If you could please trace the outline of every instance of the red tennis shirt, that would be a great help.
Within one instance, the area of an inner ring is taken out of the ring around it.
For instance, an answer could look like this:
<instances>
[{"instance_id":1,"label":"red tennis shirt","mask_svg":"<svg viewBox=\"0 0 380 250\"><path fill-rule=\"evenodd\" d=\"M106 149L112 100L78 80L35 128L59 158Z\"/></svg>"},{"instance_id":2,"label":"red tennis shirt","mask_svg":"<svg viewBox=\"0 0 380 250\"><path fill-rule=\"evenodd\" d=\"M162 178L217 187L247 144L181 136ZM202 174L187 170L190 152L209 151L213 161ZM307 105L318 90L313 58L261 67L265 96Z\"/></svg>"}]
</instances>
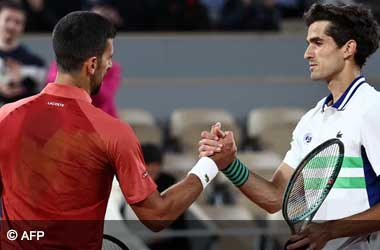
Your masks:
<instances>
[{"instance_id":1,"label":"red tennis shirt","mask_svg":"<svg viewBox=\"0 0 380 250\"><path fill-rule=\"evenodd\" d=\"M101 249L104 218L113 178L116 173L123 193L128 203L133 204L145 199L157 189L154 181L148 176L138 140L130 126L110 116L91 104L91 99L87 92L80 88L55 83L50 84L37 95L3 106L0 110L0 169L2 189L2 207L3 217L1 245L3 249L55 249ZM44 237L38 241L19 240L24 230L44 230ZM10 228L19 230L19 237L17 241L9 241L4 234Z\"/></svg>"}]
</instances>

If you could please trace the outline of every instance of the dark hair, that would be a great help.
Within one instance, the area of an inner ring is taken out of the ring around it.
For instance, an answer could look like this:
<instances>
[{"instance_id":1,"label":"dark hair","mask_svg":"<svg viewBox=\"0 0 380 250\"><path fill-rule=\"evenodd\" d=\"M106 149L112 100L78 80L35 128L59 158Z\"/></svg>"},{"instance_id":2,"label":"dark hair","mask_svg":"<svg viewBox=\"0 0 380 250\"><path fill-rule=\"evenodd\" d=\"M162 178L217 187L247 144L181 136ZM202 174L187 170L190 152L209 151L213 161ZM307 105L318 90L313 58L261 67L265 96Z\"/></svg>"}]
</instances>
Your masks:
<instances>
[{"instance_id":1,"label":"dark hair","mask_svg":"<svg viewBox=\"0 0 380 250\"><path fill-rule=\"evenodd\" d=\"M379 27L370 9L361 5L328 4L314 3L304 15L307 26L308 26L317 21L330 21L331 23L326 32L327 35L332 37L338 46L341 47L348 41L352 39L357 42L357 51L354 57L356 63L360 68L364 65L368 57L376 51L379 45Z\"/></svg>"},{"instance_id":2,"label":"dark hair","mask_svg":"<svg viewBox=\"0 0 380 250\"><path fill-rule=\"evenodd\" d=\"M157 145L148 143L146 144L144 144L141 146L145 163L147 164L154 163L159 163L161 164L163 160L163 154L161 150Z\"/></svg>"},{"instance_id":3,"label":"dark hair","mask_svg":"<svg viewBox=\"0 0 380 250\"><path fill-rule=\"evenodd\" d=\"M10 9L19 11L25 13L25 11L21 4L17 3L19 2L14 1L10 1L4 0L6 1L0 1L0 12L4 9Z\"/></svg>"},{"instance_id":4,"label":"dark hair","mask_svg":"<svg viewBox=\"0 0 380 250\"><path fill-rule=\"evenodd\" d=\"M104 53L107 43L107 39L116 37L116 31L113 25L105 18L98 14L88 11L75 11L77 12L72 12L60 19L54 28L53 35L53 46L57 63L59 69L68 72L74 72L79 70L85 60L93 56L99 57Z\"/></svg>"}]
</instances>

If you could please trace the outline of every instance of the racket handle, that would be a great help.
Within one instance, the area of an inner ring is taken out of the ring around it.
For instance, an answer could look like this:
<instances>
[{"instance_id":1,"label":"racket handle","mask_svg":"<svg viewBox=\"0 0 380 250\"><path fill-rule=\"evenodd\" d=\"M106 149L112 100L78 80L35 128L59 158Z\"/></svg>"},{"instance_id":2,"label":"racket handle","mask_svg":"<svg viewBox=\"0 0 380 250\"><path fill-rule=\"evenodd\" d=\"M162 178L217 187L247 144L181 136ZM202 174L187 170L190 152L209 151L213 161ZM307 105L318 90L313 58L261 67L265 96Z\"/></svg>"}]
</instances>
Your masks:
<instances>
[{"instance_id":1,"label":"racket handle","mask_svg":"<svg viewBox=\"0 0 380 250\"><path fill-rule=\"evenodd\" d=\"M294 243L294 241L288 240L284 246L284 250L287 250L287 246L293 243ZM303 246L296 249L294 250L305 250L310 246L308 245L304 246Z\"/></svg>"}]
</instances>

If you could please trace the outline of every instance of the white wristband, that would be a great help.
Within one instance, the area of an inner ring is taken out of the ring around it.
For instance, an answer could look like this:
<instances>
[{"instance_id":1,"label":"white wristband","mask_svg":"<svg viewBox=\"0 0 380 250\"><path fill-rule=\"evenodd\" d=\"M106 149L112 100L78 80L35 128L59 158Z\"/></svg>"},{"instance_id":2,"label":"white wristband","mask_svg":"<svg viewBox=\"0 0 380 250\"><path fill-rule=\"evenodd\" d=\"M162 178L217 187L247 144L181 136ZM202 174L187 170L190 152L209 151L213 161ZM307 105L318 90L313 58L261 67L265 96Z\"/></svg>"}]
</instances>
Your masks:
<instances>
[{"instance_id":1,"label":"white wristband","mask_svg":"<svg viewBox=\"0 0 380 250\"><path fill-rule=\"evenodd\" d=\"M203 189L215 178L219 171L217 166L216 164L211 158L207 157L202 157L195 165L190 171L188 174L193 174L197 176L201 182L203 187Z\"/></svg>"}]
</instances>

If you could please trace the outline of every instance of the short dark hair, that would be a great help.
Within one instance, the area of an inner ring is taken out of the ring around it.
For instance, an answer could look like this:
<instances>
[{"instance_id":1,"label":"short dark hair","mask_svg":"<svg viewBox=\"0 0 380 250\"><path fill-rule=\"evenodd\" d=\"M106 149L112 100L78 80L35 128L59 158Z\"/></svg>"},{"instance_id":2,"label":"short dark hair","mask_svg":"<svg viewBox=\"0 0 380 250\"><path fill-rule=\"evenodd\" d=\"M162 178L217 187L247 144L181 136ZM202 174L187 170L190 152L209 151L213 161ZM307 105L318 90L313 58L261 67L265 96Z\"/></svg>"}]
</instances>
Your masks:
<instances>
[{"instance_id":1,"label":"short dark hair","mask_svg":"<svg viewBox=\"0 0 380 250\"><path fill-rule=\"evenodd\" d=\"M163 155L162 151L159 146L155 145L156 144L146 143L148 144L144 144L141 146L144 159L145 163L148 164L153 163L157 163L162 164L163 159Z\"/></svg>"},{"instance_id":2,"label":"short dark hair","mask_svg":"<svg viewBox=\"0 0 380 250\"><path fill-rule=\"evenodd\" d=\"M77 12L72 12L60 19L53 29L53 46L57 64L59 69L65 72L74 72L80 70L81 67L84 61L93 56L99 57L104 53L107 43L107 39L116 37L116 31L113 25L105 18L98 14L88 11L75 11Z\"/></svg>"},{"instance_id":3,"label":"short dark hair","mask_svg":"<svg viewBox=\"0 0 380 250\"><path fill-rule=\"evenodd\" d=\"M0 12L4 9L11 9L19 11L25 13L25 11L21 4L19 2L6 0L4 1L0 1Z\"/></svg>"},{"instance_id":4,"label":"short dark hair","mask_svg":"<svg viewBox=\"0 0 380 250\"><path fill-rule=\"evenodd\" d=\"M317 21L330 21L331 25L327 29L326 34L332 37L338 46L341 47L348 41L352 39L357 42L357 51L354 57L356 63L360 68L364 65L368 57L374 53L379 46L379 26L370 9L362 5L328 4L314 3L304 15L307 26L308 26Z\"/></svg>"}]
</instances>

